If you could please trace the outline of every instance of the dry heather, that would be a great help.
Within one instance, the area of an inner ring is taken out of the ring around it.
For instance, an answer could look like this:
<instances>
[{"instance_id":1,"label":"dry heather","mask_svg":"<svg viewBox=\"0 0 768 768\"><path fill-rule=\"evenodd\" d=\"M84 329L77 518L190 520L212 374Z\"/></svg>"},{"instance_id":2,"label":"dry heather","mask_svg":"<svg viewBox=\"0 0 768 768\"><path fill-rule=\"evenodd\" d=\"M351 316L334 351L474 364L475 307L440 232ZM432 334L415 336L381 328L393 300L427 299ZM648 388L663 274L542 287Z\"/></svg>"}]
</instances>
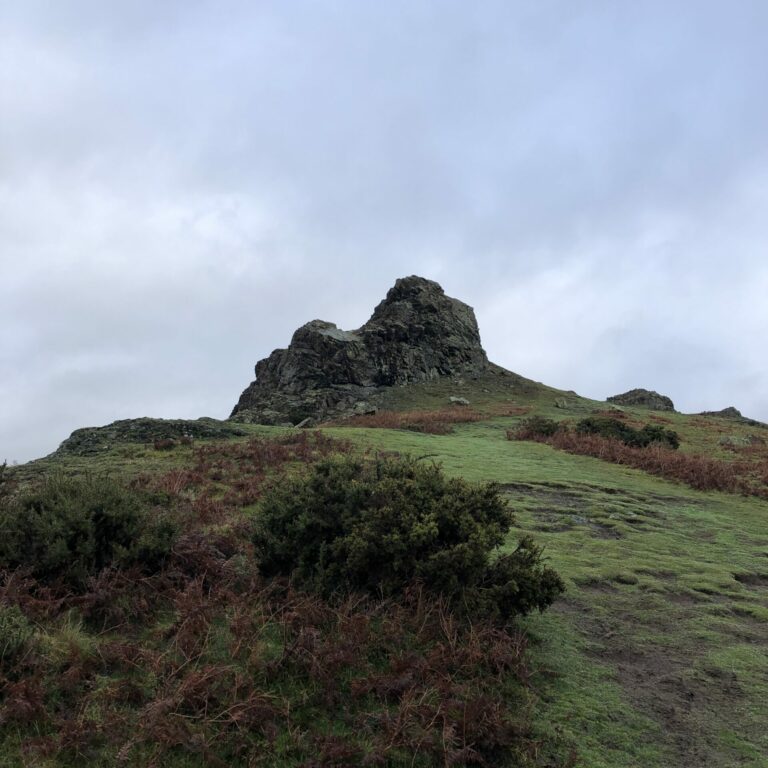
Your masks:
<instances>
[{"instance_id":1,"label":"dry heather","mask_svg":"<svg viewBox=\"0 0 768 768\"><path fill-rule=\"evenodd\" d=\"M380 411L374 414L356 416L342 423L347 426L392 429L402 429L419 432L444 435L451 433L453 424L477 422L486 417L473 408L465 406L453 406L435 410L415 410L398 412L394 411Z\"/></svg>"},{"instance_id":2,"label":"dry heather","mask_svg":"<svg viewBox=\"0 0 768 768\"><path fill-rule=\"evenodd\" d=\"M534 440L573 454L590 456L616 464L625 465L668 479L679 481L699 490L713 490L768 498L768 460L752 461L725 461L696 454L690 454L674 450L658 444L653 444L641 448L629 446L618 440L590 434L581 434L562 425L552 434L541 434L524 423L519 429L506 432L508 439Z\"/></svg>"},{"instance_id":3,"label":"dry heather","mask_svg":"<svg viewBox=\"0 0 768 768\"><path fill-rule=\"evenodd\" d=\"M3 755L17 749L21 764L81 765L87 763L154 766L187 765L189 757L212 766L497 765L530 765L543 744L532 725L532 671L526 663L526 637L514 628L457 618L445 603L414 585L398 601L349 597L329 601L294 590L286 580L264 580L253 557L248 509L274 481L325 455L350 451L349 443L304 431L284 439L210 445L193 449L191 466L135 480L136 492L149 493L178 520L181 532L161 570L107 568L89 578L80 592L63 582L38 580L22 570L0 572L0 610L12 609L33 629L20 639L18 656L0 658L0 723L4 732Z\"/></svg>"}]
</instances>

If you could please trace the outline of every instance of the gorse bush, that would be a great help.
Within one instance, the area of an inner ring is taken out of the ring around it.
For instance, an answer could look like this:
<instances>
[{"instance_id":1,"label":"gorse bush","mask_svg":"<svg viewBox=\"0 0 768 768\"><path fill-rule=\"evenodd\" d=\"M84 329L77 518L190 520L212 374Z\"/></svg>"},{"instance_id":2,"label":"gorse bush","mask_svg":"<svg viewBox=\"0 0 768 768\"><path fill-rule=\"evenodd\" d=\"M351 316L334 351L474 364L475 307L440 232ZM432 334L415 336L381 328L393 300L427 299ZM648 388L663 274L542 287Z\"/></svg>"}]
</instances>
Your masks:
<instances>
[{"instance_id":1,"label":"gorse bush","mask_svg":"<svg viewBox=\"0 0 768 768\"><path fill-rule=\"evenodd\" d=\"M522 421L514 433L514 438L522 440L533 440L533 439L550 437L554 435L563 428L561 424L554 420L540 416L534 415Z\"/></svg>"},{"instance_id":2,"label":"gorse bush","mask_svg":"<svg viewBox=\"0 0 768 768\"><path fill-rule=\"evenodd\" d=\"M671 449L678 449L681 440L676 432L657 425L646 425L639 429L634 428L617 418L609 416L591 416L579 421L573 429L578 436L595 435L608 439L616 440L628 446L636 448L644 448L654 444L658 444ZM538 440L551 438L568 433L570 429L568 425L542 416L532 416L522 422L510 436L522 440Z\"/></svg>"},{"instance_id":3,"label":"gorse bush","mask_svg":"<svg viewBox=\"0 0 768 768\"><path fill-rule=\"evenodd\" d=\"M169 553L177 533L175 524L161 510L153 509L147 497L108 478L74 479L55 476L46 479L41 486L4 502L0 508L0 568L27 567L35 577L43 579L59 578L76 587L82 586L87 578L107 567L137 565L149 571L157 570Z\"/></svg>"},{"instance_id":4,"label":"gorse bush","mask_svg":"<svg viewBox=\"0 0 768 768\"><path fill-rule=\"evenodd\" d=\"M515 551L490 562L489 554L504 542L514 518L494 485L473 485L461 479L446 478L438 466L406 458L369 461L349 458L330 458L317 463L307 475L287 481L265 494L253 539L261 571L265 576L290 575L294 582L327 596L335 592L359 591L396 598L414 581L464 607L503 618L548 606L565 587L555 572L541 563L541 550L526 538Z\"/></svg>"},{"instance_id":5,"label":"gorse bush","mask_svg":"<svg viewBox=\"0 0 768 768\"><path fill-rule=\"evenodd\" d=\"M618 419L609 417L587 417L576 424L575 431L581 435L590 434L618 440L631 447L643 448L655 443L676 450L680 444L679 436L676 432L657 425L645 425L640 429L636 429Z\"/></svg>"}]
</instances>

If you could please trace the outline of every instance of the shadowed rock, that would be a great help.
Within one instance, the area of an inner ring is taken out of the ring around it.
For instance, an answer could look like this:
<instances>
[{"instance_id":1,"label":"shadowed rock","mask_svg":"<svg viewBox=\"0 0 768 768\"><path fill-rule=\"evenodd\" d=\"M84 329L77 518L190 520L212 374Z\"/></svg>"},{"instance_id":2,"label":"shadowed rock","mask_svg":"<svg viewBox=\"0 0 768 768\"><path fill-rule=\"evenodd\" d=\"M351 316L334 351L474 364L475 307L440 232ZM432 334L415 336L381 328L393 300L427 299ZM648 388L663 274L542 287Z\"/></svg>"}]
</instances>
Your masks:
<instances>
[{"instance_id":1,"label":"shadowed rock","mask_svg":"<svg viewBox=\"0 0 768 768\"><path fill-rule=\"evenodd\" d=\"M383 388L433 380L443 377L478 374L486 370L489 364L482 346L473 309L459 300L447 296L436 282L413 276L399 279L375 309L371 318L358 330L345 332L329 321L313 320L295 331L288 348L276 350L267 358L258 362L255 368L256 379L242 394L232 413L236 420L268 424L297 423L308 417L317 418L346 414L374 404Z\"/></svg>"}]
</instances>

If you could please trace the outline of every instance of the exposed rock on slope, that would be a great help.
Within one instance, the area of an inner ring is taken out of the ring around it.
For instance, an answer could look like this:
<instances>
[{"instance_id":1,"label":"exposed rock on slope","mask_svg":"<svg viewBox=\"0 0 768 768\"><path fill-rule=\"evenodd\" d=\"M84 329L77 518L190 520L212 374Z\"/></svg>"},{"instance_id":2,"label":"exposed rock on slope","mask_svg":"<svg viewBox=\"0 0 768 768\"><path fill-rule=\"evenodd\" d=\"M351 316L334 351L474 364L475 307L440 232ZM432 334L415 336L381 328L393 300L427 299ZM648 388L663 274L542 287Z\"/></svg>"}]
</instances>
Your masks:
<instances>
[{"instance_id":1,"label":"exposed rock on slope","mask_svg":"<svg viewBox=\"0 0 768 768\"><path fill-rule=\"evenodd\" d=\"M643 407L660 411L674 411L674 405L672 400L668 397L655 392L640 388L631 390L625 393L606 398L608 402L624 406L630 406Z\"/></svg>"},{"instance_id":2,"label":"exposed rock on slope","mask_svg":"<svg viewBox=\"0 0 768 768\"><path fill-rule=\"evenodd\" d=\"M343 331L330 322L314 320L296 330L288 348L277 350L255 365L256 379L242 394L232 413L236 420L260 423L297 423L308 417L317 418L374 410L379 395L386 387L429 381L444 377L479 374L488 369L489 364L482 346L473 309L459 300L448 297L436 282L412 276L397 280L368 322L356 331Z\"/></svg>"},{"instance_id":3,"label":"exposed rock on slope","mask_svg":"<svg viewBox=\"0 0 768 768\"><path fill-rule=\"evenodd\" d=\"M143 418L120 420L103 427L83 428L74 431L67 439L62 442L56 453L63 454L85 455L99 453L117 443L149 443L161 439L175 439L185 436L197 439L221 439L246 434L243 428L210 418L202 418L195 420L172 420L149 418Z\"/></svg>"},{"instance_id":4,"label":"exposed rock on slope","mask_svg":"<svg viewBox=\"0 0 768 768\"><path fill-rule=\"evenodd\" d=\"M705 411L700 413L701 416L710 416L734 419L742 419L743 417L740 411L733 406L730 406L718 411Z\"/></svg>"},{"instance_id":5,"label":"exposed rock on slope","mask_svg":"<svg viewBox=\"0 0 768 768\"><path fill-rule=\"evenodd\" d=\"M730 406L718 411L704 411L697 415L704 416L722 418L740 422L742 424L757 427L763 429L768 428L767 424L750 418L744 417L738 409L732 406Z\"/></svg>"}]
</instances>

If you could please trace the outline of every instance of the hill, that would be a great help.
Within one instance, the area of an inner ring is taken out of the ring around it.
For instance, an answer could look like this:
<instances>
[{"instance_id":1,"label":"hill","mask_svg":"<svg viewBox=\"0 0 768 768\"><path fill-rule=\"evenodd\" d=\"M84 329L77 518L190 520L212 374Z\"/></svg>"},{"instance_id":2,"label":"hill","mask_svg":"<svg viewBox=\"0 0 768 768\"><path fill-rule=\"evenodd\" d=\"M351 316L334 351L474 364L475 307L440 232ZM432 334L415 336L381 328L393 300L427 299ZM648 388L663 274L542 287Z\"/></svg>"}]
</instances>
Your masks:
<instances>
[{"instance_id":1,"label":"hill","mask_svg":"<svg viewBox=\"0 0 768 768\"><path fill-rule=\"evenodd\" d=\"M318 609L293 596L283 620L255 619L237 593L254 602L250 572L233 540L242 521L257 516L264 489L326 455L415 456L439 462L448 476L499 484L517 517L504 552L531 533L567 584L567 593L545 612L516 620L528 643L525 655L493 669L501 688L484 690L483 696L504 696L525 749L494 764L611 768L765 766L768 759L768 536L768 430L756 422L725 414L692 415L593 401L525 379L486 361L466 307L451 305L462 320L462 344L433 324L400 358L366 338L396 339L381 317L414 320L412 293L440 297L432 286L411 277L362 330L348 333L317 322L262 367L228 422L129 421L74 434L53 456L9 470L13 482L28 488L51 476L61 478L108 474L153 493L158 505L171 498L195 534L162 577L174 584L104 574L76 598L37 593L23 575L5 575L0 595L3 605L21 605L46 662L29 658L29 678L3 679L1 764L13 765L179 765L260 764L224 751L225 739L260 730L265 765L358 765L363 759L345 716L322 717L316 698L340 684L353 653L342 640L363 630L349 607L334 614L334 635ZM400 658L400 685L425 697L418 706L393 688L370 695L383 703L361 729L373 743L384 732L398 745L407 738L394 721L407 715L422 728L410 743L421 764L471 764L470 753L440 745L418 714L441 684L420 661L435 652L401 614L402 635L382 635L395 646L375 651ZM583 424L607 421L632 429L659 428L677 433L680 449L627 446L613 438L586 432ZM455 670L458 648L473 649L472 670L488 669L491 634L480 641L450 633L439 644L453 685L470 686ZM260 698L228 699L217 687L243 686L243 669L270 681ZM313 429L252 423L261 408L269 421L312 418ZM501 737L490 719L472 735L472 745ZM310 359L313 377L287 376L290 361ZM38 691L44 671L58 680L53 700ZM534 416L558 428L550 437L530 430ZM110 741L129 722L137 724L136 740ZM294 396L315 410L289 414L285 407ZM149 733L166 747L156 755L137 735ZM456 745L455 721L444 720L443 738ZM158 613L151 610L152 595L173 595ZM333 696L323 705L329 713L349 712ZM393 751L385 764L411 764ZM147 617L144 624L122 618L132 611ZM235 641L239 636L254 644L247 655ZM436 361L423 350L452 351ZM152 720L169 725L162 733L152 731ZM366 685L385 679L369 670ZM292 674L275 677L278 662ZM295 718L286 720L283 707L295 708ZM279 603L262 595L264 610ZM390 384L375 376L385 369ZM229 606L216 614L216 600ZM290 640L295 657L284 656Z\"/></svg>"}]
</instances>

